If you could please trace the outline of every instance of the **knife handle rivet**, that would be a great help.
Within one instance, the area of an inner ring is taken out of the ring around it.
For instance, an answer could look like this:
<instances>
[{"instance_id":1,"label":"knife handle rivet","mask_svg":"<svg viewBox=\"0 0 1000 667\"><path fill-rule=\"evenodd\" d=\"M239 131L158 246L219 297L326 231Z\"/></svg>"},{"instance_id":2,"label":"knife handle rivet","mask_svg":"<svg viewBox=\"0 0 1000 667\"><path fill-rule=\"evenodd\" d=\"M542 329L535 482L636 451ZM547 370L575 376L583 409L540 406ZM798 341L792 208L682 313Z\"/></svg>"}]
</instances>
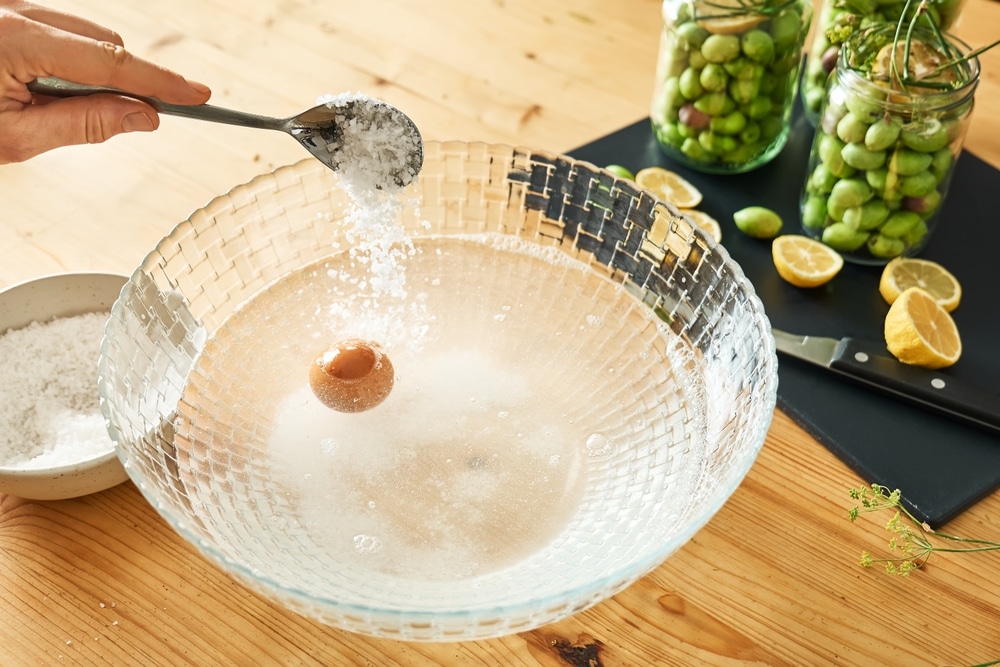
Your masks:
<instances>
[{"instance_id":1,"label":"knife handle rivet","mask_svg":"<svg viewBox=\"0 0 1000 667\"><path fill-rule=\"evenodd\" d=\"M869 361L869 357L867 353L863 352L856 352L854 356L855 360L860 363L865 363Z\"/></svg>"},{"instance_id":2,"label":"knife handle rivet","mask_svg":"<svg viewBox=\"0 0 1000 667\"><path fill-rule=\"evenodd\" d=\"M945 388L946 384L945 380L938 378L933 378L930 383L933 388L937 389L941 389Z\"/></svg>"}]
</instances>

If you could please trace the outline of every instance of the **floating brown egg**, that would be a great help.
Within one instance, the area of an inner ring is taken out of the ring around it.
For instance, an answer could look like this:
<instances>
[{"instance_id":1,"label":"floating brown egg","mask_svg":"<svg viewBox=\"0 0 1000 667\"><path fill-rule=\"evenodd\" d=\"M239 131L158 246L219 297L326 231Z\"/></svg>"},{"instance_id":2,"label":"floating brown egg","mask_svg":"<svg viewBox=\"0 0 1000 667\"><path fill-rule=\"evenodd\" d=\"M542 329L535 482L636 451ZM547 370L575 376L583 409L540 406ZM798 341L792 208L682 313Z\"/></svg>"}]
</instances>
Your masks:
<instances>
[{"instance_id":1,"label":"floating brown egg","mask_svg":"<svg viewBox=\"0 0 1000 667\"><path fill-rule=\"evenodd\" d=\"M342 412L361 412L374 407L383 401L391 392L394 382L394 369L387 355L377 344L355 339L345 340L326 350L314 359L309 368L309 380L312 391L323 404L332 409Z\"/></svg>"}]
</instances>

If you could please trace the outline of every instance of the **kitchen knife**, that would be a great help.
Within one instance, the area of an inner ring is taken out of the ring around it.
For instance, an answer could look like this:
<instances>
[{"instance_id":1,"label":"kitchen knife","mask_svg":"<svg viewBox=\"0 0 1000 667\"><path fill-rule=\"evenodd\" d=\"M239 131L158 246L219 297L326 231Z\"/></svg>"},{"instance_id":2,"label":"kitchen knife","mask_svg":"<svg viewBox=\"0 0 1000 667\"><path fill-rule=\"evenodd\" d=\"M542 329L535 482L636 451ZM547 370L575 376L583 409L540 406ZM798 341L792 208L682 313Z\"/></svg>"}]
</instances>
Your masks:
<instances>
[{"instance_id":1,"label":"kitchen knife","mask_svg":"<svg viewBox=\"0 0 1000 667\"><path fill-rule=\"evenodd\" d=\"M1000 433L1000 397L939 372L904 364L886 354L884 348L848 337L840 339L798 335L772 329L778 351L829 369L897 397L902 398L940 413Z\"/></svg>"}]
</instances>

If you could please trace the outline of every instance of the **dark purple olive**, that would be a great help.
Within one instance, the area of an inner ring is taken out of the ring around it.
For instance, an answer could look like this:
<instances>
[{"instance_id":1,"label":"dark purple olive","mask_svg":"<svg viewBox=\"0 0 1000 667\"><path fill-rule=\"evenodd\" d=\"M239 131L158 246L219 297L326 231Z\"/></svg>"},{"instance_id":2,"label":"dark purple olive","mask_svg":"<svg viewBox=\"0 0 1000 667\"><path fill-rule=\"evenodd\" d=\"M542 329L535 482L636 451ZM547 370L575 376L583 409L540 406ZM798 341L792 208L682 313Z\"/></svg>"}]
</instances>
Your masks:
<instances>
[{"instance_id":1,"label":"dark purple olive","mask_svg":"<svg viewBox=\"0 0 1000 667\"><path fill-rule=\"evenodd\" d=\"M840 52L840 46L833 45L828 47L821 57L821 64L824 71L828 74L835 69Z\"/></svg>"},{"instance_id":2,"label":"dark purple olive","mask_svg":"<svg viewBox=\"0 0 1000 667\"><path fill-rule=\"evenodd\" d=\"M678 114L680 121L689 127L698 130L703 129L709 125L711 118L709 115L695 108L692 103L686 103L679 109Z\"/></svg>"}]
</instances>

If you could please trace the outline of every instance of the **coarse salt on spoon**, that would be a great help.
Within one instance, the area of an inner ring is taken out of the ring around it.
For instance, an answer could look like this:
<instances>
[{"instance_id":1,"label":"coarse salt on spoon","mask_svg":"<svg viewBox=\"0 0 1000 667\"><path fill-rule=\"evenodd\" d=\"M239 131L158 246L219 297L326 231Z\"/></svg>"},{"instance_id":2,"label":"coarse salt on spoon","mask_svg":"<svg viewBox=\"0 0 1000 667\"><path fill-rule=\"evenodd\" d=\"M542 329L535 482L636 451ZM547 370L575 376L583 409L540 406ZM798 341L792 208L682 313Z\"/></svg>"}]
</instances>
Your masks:
<instances>
[{"instance_id":1,"label":"coarse salt on spoon","mask_svg":"<svg viewBox=\"0 0 1000 667\"><path fill-rule=\"evenodd\" d=\"M61 98L100 94L112 94L138 99L152 106L158 113L245 127L283 131L291 135L315 157L334 171L340 172L356 164L376 167L368 176L375 188L404 187L415 179L423 165L423 142L417 127L409 117L394 107L379 100L362 95L327 96L324 103L289 118L275 118L208 105L178 105L112 88L73 83L56 78L38 78L26 86L34 94Z\"/></svg>"}]
</instances>

